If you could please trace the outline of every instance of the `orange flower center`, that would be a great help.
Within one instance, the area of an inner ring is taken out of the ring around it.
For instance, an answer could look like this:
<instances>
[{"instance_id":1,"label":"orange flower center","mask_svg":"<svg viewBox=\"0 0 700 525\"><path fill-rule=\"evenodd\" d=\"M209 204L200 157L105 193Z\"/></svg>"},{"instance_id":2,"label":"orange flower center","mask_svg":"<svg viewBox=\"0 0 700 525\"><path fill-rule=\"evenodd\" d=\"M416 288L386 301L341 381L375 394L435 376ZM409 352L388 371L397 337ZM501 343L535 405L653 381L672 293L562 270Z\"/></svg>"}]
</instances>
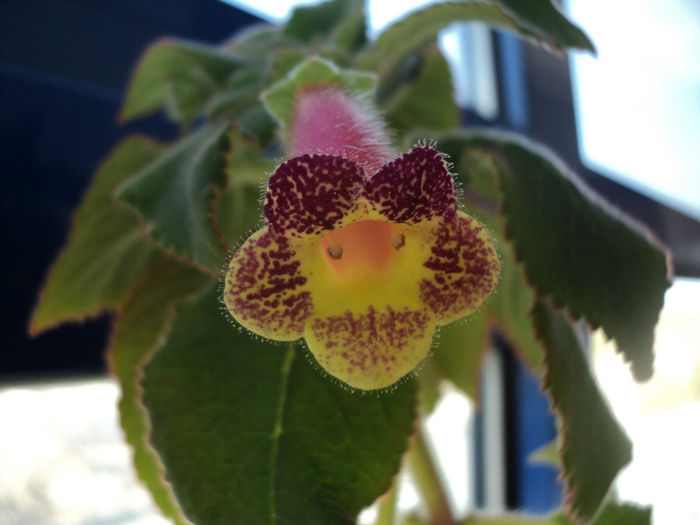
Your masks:
<instances>
[{"instance_id":1,"label":"orange flower center","mask_svg":"<svg viewBox=\"0 0 700 525\"><path fill-rule=\"evenodd\" d=\"M391 261L395 254L405 243L405 238L398 224L374 220L367 220L351 224L342 228L334 230L324 235L321 241L321 248L326 259L336 272L343 275L351 274L358 275L376 274L382 272Z\"/></svg>"}]
</instances>

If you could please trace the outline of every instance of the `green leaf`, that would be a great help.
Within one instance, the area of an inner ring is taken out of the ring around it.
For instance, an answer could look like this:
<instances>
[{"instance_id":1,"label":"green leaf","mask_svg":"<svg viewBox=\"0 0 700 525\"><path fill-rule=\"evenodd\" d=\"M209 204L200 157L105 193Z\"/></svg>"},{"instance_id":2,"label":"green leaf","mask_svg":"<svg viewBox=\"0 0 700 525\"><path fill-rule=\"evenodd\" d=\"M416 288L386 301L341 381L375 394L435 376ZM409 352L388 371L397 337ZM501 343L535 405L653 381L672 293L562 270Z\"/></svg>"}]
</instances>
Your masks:
<instances>
[{"instance_id":1,"label":"green leaf","mask_svg":"<svg viewBox=\"0 0 700 525\"><path fill-rule=\"evenodd\" d=\"M532 314L537 333L544 346L546 372L543 383L551 398L553 407L560 417L561 454L564 478L567 492L566 503L574 517L590 521L596 514L618 472L631 460L631 442L612 414L597 387L578 339L571 326L561 314L552 312L544 303L538 302L534 308Z\"/></svg>"},{"instance_id":2,"label":"green leaf","mask_svg":"<svg viewBox=\"0 0 700 525\"><path fill-rule=\"evenodd\" d=\"M413 429L416 399L414 382L408 381L390 392L364 396L346 389L321 374L301 349L290 344L273 346L236 329L220 311L219 292L214 288L196 301L180 307L167 340L145 370L144 399L152 424L151 440L166 468L166 474L186 515L194 522L209 525L240 523L270 524L295 523L352 524L358 512L389 488Z\"/></svg>"},{"instance_id":3,"label":"green leaf","mask_svg":"<svg viewBox=\"0 0 700 525\"><path fill-rule=\"evenodd\" d=\"M498 191L499 170L492 155L476 148L464 147L463 141L448 137L438 142L438 149L447 154L457 169L457 181L462 187L468 211L476 216L489 230L496 243L501 260L500 282L486 305L489 317L497 326L510 345L537 376L541 378L543 371L543 355L541 345L536 339L530 315L536 296L530 285L525 280L521 266L515 260L510 243L506 242L501 218L496 216L499 196Z\"/></svg>"},{"instance_id":4,"label":"green leaf","mask_svg":"<svg viewBox=\"0 0 700 525\"><path fill-rule=\"evenodd\" d=\"M274 168L274 162L263 155L263 151L257 143L242 134L239 130L234 127L229 132L228 136L229 146L226 158L226 169L227 185L225 190L217 195L214 206L216 219L215 224L228 248L237 246L262 224L261 193L261 187L265 182L269 174Z\"/></svg>"},{"instance_id":5,"label":"green leaf","mask_svg":"<svg viewBox=\"0 0 700 525\"><path fill-rule=\"evenodd\" d=\"M579 179L550 154L519 138L505 134L475 133L456 135L449 140L460 140L463 147L470 146L492 151L499 170L503 212L506 222L506 235L512 241L518 259L523 262L527 278L540 296L551 296L557 306L564 305L575 319L583 317L592 327L602 326L608 337L615 339L618 349L631 364L635 379L644 380L651 376L653 368L653 332L669 281L670 267L667 254L644 230L593 194Z\"/></svg>"},{"instance_id":6,"label":"green leaf","mask_svg":"<svg viewBox=\"0 0 700 525\"><path fill-rule=\"evenodd\" d=\"M543 371L543 353L541 345L536 339L533 325L529 314L536 298L535 294L523 277L522 269L515 261L511 253L511 248L501 242L501 280L496 291L487 305L488 311L506 339L525 363L538 377L542 377Z\"/></svg>"},{"instance_id":7,"label":"green leaf","mask_svg":"<svg viewBox=\"0 0 700 525\"><path fill-rule=\"evenodd\" d=\"M422 361L417 371L416 376L418 384L418 391L419 401L421 408L421 414L424 416L431 414L441 397L441 391L440 389L443 378L442 373L438 368L433 357Z\"/></svg>"},{"instance_id":8,"label":"green leaf","mask_svg":"<svg viewBox=\"0 0 700 525\"><path fill-rule=\"evenodd\" d=\"M559 454L560 446L557 439L556 439L539 447L528 455L527 462L531 464L539 464L561 469L561 458Z\"/></svg>"},{"instance_id":9,"label":"green leaf","mask_svg":"<svg viewBox=\"0 0 700 525\"><path fill-rule=\"evenodd\" d=\"M579 27L571 23L554 4L551 0L501 0L502 5L518 19L521 25L534 35L541 35L543 45L549 45L547 34L552 41L568 46L590 51L595 54L597 50L589 38Z\"/></svg>"},{"instance_id":10,"label":"green leaf","mask_svg":"<svg viewBox=\"0 0 700 525\"><path fill-rule=\"evenodd\" d=\"M118 380L121 388L121 398L119 403L120 419L127 441L132 448L135 467L140 478L149 489L156 503L165 515L179 525L187 523L172 492L171 488L164 480L164 470L159 458L147 441L149 426L148 415L142 403L142 391L140 384L143 367L162 342L168 332L175 314L175 305L203 289L212 279L190 267L169 259L153 265L128 295L115 321L113 334L108 354L111 370Z\"/></svg>"},{"instance_id":11,"label":"green leaf","mask_svg":"<svg viewBox=\"0 0 700 525\"><path fill-rule=\"evenodd\" d=\"M238 57L242 56L251 59L255 62L261 62L268 57L270 53L281 46L293 45L292 39L283 35L281 27L267 23L259 23L247 27L237 32L232 39L222 45L222 50L226 53Z\"/></svg>"},{"instance_id":12,"label":"green leaf","mask_svg":"<svg viewBox=\"0 0 700 525\"><path fill-rule=\"evenodd\" d=\"M225 88L216 95L211 98L206 108L206 113L209 119L214 119L226 115L231 115L235 117L239 112L246 109L250 106L257 102L259 93L266 79L266 74L263 68L259 65L249 67L241 68L235 71L226 81Z\"/></svg>"},{"instance_id":13,"label":"green leaf","mask_svg":"<svg viewBox=\"0 0 700 525\"><path fill-rule=\"evenodd\" d=\"M480 367L483 355L489 344L489 318L485 311L480 311L463 320L457 321L440 328L437 348L435 349L433 359L442 377L448 379L473 400L478 399Z\"/></svg>"},{"instance_id":14,"label":"green leaf","mask_svg":"<svg viewBox=\"0 0 700 525\"><path fill-rule=\"evenodd\" d=\"M236 123L244 133L256 139L260 145L265 146L269 145L275 139L275 133L278 127L277 123L265 108L262 103L258 102L247 109L236 117Z\"/></svg>"},{"instance_id":15,"label":"green leaf","mask_svg":"<svg viewBox=\"0 0 700 525\"><path fill-rule=\"evenodd\" d=\"M569 39L569 32L561 30L562 25L574 26L564 19L558 20L548 17L544 25L538 25L539 10L518 9L528 13L528 20L517 18L515 10L506 10L498 3L472 2L435 4L410 14L387 28L376 40L372 46L357 57L356 67L380 72L382 76L392 71L405 55L427 43L434 40L439 31L454 22L479 21L498 28L509 30L534 41L562 51L570 47L581 47L594 50L587 38L584 43L577 38Z\"/></svg>"},{"instance_id":16,"label":"green leaf","mask_svg":"<svg viewBox=\"0 0 700 525\"><path fill-rule=\"evenodd\" d=\"M30 333L34 335L61 322L69 320L80 320L100 314L103 310L118 307L129 288L145 268L158 254L156 249L147 242L137 217L115 201L113 195L116 187L129 176L151 162L160 152L163 147L143 137L131 137L122 142L101 165L82 203L74 215L72 228L67 243L58 256L48 274L30 323Z\"/></svg>"},{"instance_id":17,"label":"green leaf","mask_svg":"<svg viewBox=\"0 0 700 525\"><path fill-rule=\"evenodd\" d=\"M304 43L309 43L323 38L327 38L340 28L341 33L354 27L345 25L349 21L354 24L358 13L363 15L364 5L364 0L332 0L315 5L298 7L294 9L290 18L284 27L283 34ZM343 35L342 42L350 44L349 49L357 45L357 36Z\"/></svg>"},{"instance_id":18,"label":"green leaf","mask_svg":"<svg viewBox=\"0 0 700 525\"><path fill-rule=\"evenodd\" d=\"M228 123L211 126L204 126L191 135L175 144L126 183L118 193L118 198L132 207L139 213L145 225L147 233L167 251L185 259L203 270L218 273L224 260L222 247L211 222L211 208L215 188L222 188L225 182L224 165L224 153Z\"/></svg>"},{"instance_id":19,"label":"green leaf","mask_svg":"<svg viewBox=\"0 0 700 525\"><path fill-rule=\"evenodd\" d=\"M607 504L592 525L650 525L651 510L650 506L645 508L630 504L612 502ZM574 522L565 516L560 514L539 517L513 514L502 516L483 516L475 515L461 521L459 525L574 525Z\"/></svg>"},{"instance_id":20,"label":"green leaf","mask_svg":"<svg viewBox=\"0 0 700 525\"><path fill-rule=\"evenodd\" d=\"M631 504L626 504L612 503L605 506L595 521L595 525L649 525L651 522L652 507L642 507Z\"/></svg>"},{"instance_id":21,"label":"green leaf","mask_svg":"<svg viewBox=\"0 0 700 525\"><path fill-rule=\"evenodd\" d=\"M412 129L439 130L444 130L456 127L458 123L459 110L454 100L451 71L448 64L436 46L431 46L421 55L421 63L415 79L402 83L401 87L388 99L382 108L385 113L388 124L402 133Z\"/></svg>"},{"instance_id":22,"label":"green leaf","mask_svg":"<svg viewBox=\"0 0 700 525\"><path fill-rule=\"evenodd\" d=\"M148 48L140 60L132 76L120 117L124 121L164 108L173 119L186 125L190 124L195 117L202 113L207 103L216 92L221 89L224 81L231 73L246 62L240 58L234 57L216 48L188 41L168 38L157 41Z\"/></svg>"},{"instance_id":23,"label":"green leaf","mask_svg":"<svg viewBox=\"0 0 700 525\"><path fill-rule=\"evenodd\" d=\"M351 11L347 13L342 22L336 27L331 35L331 39L336 48L350 55L355 52L366 44L368 40L367 35L367 23L366 14L364 10L364 1L360 0L356 0L351 2L353 6Z\"/></svg>"},{"instance_id":24,"label":"green leaf","mask_svg":"<svg viewBox=\"0 0 700 525\"><path fill-rule=\"evenodd\" d=\"M376 85L376 78L373 74L340 70L332 63L317 57L313 57L296 66L286 77L261 94L262 99L267 109L284 129L288 129L293 115L294 103L299 92L303 89L318 85L324 86L332 84L344 89L358 97L371 99Z\"/></svg>"}]
</instances>

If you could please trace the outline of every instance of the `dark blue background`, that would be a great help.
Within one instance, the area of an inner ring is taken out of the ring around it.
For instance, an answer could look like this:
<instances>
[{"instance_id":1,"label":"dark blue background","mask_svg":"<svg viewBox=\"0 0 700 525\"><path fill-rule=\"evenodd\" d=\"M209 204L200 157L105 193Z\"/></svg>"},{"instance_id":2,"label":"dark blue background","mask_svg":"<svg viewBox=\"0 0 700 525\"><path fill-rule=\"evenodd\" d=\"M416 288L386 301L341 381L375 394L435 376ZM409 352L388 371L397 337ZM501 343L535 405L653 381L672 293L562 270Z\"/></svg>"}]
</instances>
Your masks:
<instances>
[{"instance_id":1,"label":"dark blue background","mask_svg":"<svg viewBox=\"0 0 700 525\"><path fill-rule=\"evenodd\" d=\"M253 17L216 0L29 0L1 0L0 5L0 164L2 176L2 255L0 259L2 349L0 353L0 378L20 378L40 374L56 375L105 370L103 356L108 318L80 325L68 325L31 339L26 334L28 319L44 275L66 237L71 215L99 163L123 135L139 130L164 139L173 138L177 130L161 115L122 127L116 119L130 73L145 47L157 38L168 35L217 43L227 38L239 28L257 20Z\"/></svg>"}]
</instances>

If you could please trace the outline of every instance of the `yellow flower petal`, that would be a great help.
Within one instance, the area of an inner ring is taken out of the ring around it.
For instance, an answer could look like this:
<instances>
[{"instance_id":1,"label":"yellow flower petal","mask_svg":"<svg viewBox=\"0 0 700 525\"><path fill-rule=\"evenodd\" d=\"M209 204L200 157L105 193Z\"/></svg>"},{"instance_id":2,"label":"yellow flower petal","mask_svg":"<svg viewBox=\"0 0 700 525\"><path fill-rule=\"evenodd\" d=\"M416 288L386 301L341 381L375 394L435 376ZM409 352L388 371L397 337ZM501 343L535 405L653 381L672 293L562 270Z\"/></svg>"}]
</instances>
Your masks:
<instances>
[{"instance_id":1,"label":"yellow flower petal","mask_svg":"<svg viewBox=\"0 0 700 525\"><path fill-rule=\"evenodd\" d=\"M319 363L328 373L353 387L365 390L373 390L390 386L412 371L427 354L433 339L435 324L428 311L405 308L395 309L389 305L377 308L371 305L363 312L347 310L344 314L318 317L311 320L305 333L307 344Z\"/></svg>"},{"instance_id":2,"label":"yellow flower petal","mask_svg":"<svg viewBox=\"0 0 700 525\"><path fill-rule=\"evenodd\" d=\"M307 288L311 294L314 314L307 324L304 336L311 351L319 363L327 372L351 386L367 390L388 387L413 369L429 352L435 327L435 315L422 303L419 281L424 272L420 263L429 257L432 241L428 229L382 221L370 220L353 224L326 234L321 241L296 240L290 241L308 278Z\"/></svg>"}]
</instances>

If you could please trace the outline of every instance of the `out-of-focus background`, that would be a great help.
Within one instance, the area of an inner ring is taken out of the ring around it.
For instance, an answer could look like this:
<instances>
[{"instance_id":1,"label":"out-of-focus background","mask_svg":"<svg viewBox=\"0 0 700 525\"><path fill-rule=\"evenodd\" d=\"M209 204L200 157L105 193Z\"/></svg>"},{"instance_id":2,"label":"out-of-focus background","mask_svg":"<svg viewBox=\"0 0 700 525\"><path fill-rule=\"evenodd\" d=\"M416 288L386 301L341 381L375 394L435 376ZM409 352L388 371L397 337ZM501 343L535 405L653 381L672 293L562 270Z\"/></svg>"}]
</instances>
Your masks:
<instances>
[{"instance_id":1,"label":"out-of-focus background","mask_svg":"<svg viewBox=\"0 0 700 525\"><path fill-rule=\"evenodd\" d=\"M129 75L145 46L160 36L171 35L217 43L259 18L278 23L288 15L291 1L183 0L154 1L4 0L0 3L0 163L4 177L1 208L4 255L0 260L3 344L0 353L0 523L14 525L121 524L140 525L165 523L135 478L117 419L118 388L107 375L103 353L109 318L67 326L30 340L24 330L43 275L66 237L72 212L98 163L121 137L140 130L170 140L178 131L159 115L122 127L115 121ZM678 279L668 292L657 332L655 377L643 385L635 384L615 350L597 332L590 339L592 365L613 409L634 442L634 460L616 480L620 499L653 505L656 524L700 524L697 476L700 468L700 247L700 4L695 0L568 0L562 8L588 32L598 49L598 57L575 52L561 60L513 37L475 24L456 25L441 33L440 44L449 59L455 76L455 96L469 124L513 129L549 146L603 196L642 222L673 251ZM535 381L504 348L496 347L485 359L483 401L478 412L471 401L449 388L428 424L433 446L450 486L451 504L459 515L477 507L493 512L517 508L540 514L559 506L562 496L555 468L533 462L531 454L554 437L554 425ZM372 34L425 1L386 2L369 0L368 15ZM415 510L418 500L408 476L401 480L399 503L403 514ZM360 523L372 523L373 508L360 515Z\"/></svg>"}]
</instances>

